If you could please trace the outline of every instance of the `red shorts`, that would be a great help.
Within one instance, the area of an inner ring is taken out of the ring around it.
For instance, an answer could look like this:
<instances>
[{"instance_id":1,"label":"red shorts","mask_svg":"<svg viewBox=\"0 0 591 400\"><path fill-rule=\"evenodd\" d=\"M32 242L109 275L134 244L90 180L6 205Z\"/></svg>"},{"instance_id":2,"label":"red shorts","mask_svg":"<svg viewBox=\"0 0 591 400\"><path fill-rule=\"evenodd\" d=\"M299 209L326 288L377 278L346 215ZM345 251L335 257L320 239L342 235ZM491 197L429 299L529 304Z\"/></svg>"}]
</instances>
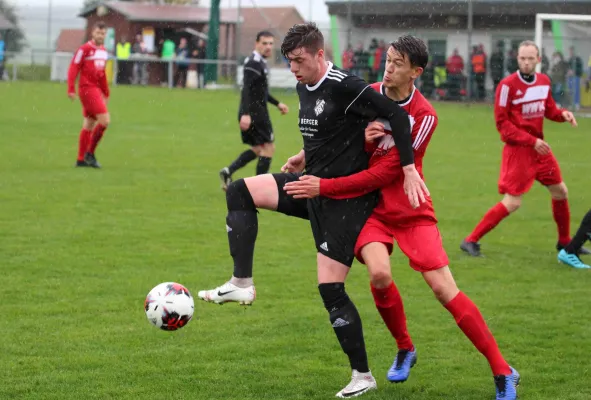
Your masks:
<instances>
[{"instance_id":1,"label":"red shorts","mask_svg":"<svg viewBox=\"0 0 591 400\"><path fill-rule=\"evenodd\" d=\"M441 236L436 224L410 227L390 227L379 220L372 215L367 221L358 237L355 248L355 256L362 263L364 263L361 253L362 248L369 243L376 242L386 244L390 255L393 249L393 242L396 241L398 246L409 259L409 265L418 272L425 272L442 268L449 265L449 259L443 247Z\"/></svg>"},{"instance_id":2,"label":"red shorts","mask_svg":"<svg viewBox=\"0 0 591 400\"><path fill-rule=\"evenodd\" d=\"M108 111L104 100L104 96L101 90L97 88L79 88L79 95L83 110L83 116L86 118L91 118L96 119L96 116L102 114L106 114Z\"/></svg>"},{"instance_id":3,"label":"red shorts","mask_svg":"<svg viewBox=\"0 0 591 400\"><path fill-rule=\"evenodd\" d=\"M503 150L501 169L498 185L499 193L519 196L524 194L529 191L536 180L545 186L558 184L563 181L559 165L555 157L552 153L545 155L539 155L532 147L514 146L505 146Z\"/></svg>"}]
</instances>

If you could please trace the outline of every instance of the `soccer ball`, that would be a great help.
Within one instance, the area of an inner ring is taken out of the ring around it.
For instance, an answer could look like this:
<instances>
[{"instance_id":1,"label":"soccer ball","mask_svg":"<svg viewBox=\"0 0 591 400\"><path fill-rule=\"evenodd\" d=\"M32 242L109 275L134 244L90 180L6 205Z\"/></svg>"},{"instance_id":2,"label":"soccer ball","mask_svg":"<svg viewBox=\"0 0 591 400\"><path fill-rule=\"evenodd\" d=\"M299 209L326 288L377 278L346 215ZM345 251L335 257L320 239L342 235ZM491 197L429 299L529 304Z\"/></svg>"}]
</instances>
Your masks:
<instances>
[{"instance_id":1,"label":"soccer ball","mask_svg":"<svg viewBox=\"0 0 591 400\"><path fill-rule=\"evenodd\" d=\"M145 301L145 309L146 315L151 324L163 330L174 331L183 327L191 321L194 311L194 300L188 289L178 283L170 282L166 282L158 285L151 290L148 294Z\"/></svg>"}]
</instances>

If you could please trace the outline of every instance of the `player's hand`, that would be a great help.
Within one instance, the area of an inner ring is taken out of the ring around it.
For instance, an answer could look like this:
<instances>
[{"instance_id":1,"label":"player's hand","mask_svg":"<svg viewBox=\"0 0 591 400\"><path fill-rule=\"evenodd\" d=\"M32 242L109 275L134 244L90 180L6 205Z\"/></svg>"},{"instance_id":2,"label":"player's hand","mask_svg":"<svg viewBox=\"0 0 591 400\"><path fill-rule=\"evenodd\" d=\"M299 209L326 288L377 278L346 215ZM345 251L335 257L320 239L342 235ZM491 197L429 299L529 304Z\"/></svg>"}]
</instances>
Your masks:
<instances>
[{"instance_id":1,"label":"player's hand","mask_svg":"<svg viewBox=\"0 0 591 400\"><path fill-rule=\"evenodd\" d=\"M69 94L68 92L68 96L72 101L76 99L76 93L74 92L70 92Z\"/></svg>"},{"instance_id":2,"label":"player's hand","mask_svg":"<svg viewBox=\"0 0 591 400\"><path fill-rule=\"evenodd\" d=\"M550 153L551 149L548 143L543 140L538 138L534 146L535 151L541 155L546 155Z\"/></svg>"},{"instance_id":3,"label":"player's hand","mask_svg":"<svg viewBox=\"0 0 591 400\"><path fill-rule=\"evenodd\" d=\"M250 128L252 121L250 115L242 115L240 119L239 125L241 130L242 131L246 131Z\"/></svg>"},{"instance_id":4,"label":"player's hand","mask_svg":"<svg viewBox=\"0 0 591 400\"><path fill-rule=\"evenodd\" d=\"M299 178L299 181L287 182L284 188L287 194L292 196L296 199L308 199L316 197L320 195L320 178L310 175L304 175Z\"/></svg>"},{"instance_id":5,"label":"player's hand","mask_svg":"<svg viewBox=\"0 0 591 400\"><path fill-rule=\"evenodd\" d=\"M573 113L565 110L565 111L562 112L562 115L565 121L571 124L571 126L576 127L577 127L577 122L575 117Z\"/></svg>"},{"instance_id":6,"label":"player's hand","mask_svg":"<svg viewBox=\"0 0 591 400\"><path fill-rule=\"evenodd\" d=\"M286 173L290 172L291 173L295 173L302 172L305 167L305 154L303 150L299 153L289 158L285 164L281 167L281 172Z\"/></svg>"},{"instance_id":7,"label":"player's hand","mask_svg":"<svg viewBox=\"0 0 591 400\"><path fill-rule=\"evenodd\" d=\"M404 191L408 198L410 203L413 208L418 208L421 204L426 202L427 199L430 195L429 191L425 184L423 180L420 176L414 164L403 167L404 175Z\"/></svg>"},{"instance_id":8,"label":"player's hand","mask_svg":"<svg viewBox=\"0 0 591 400\"><path fill-rule=\"evenodd\" d=\"M385 135L385 128L384 124L381 123L376 121L371 121L368 125L365 130L365 138L366 142L370 142L370 143L379 138L380 138Z\"/></svg>"},{"instance_id":9,"label":"player's hand","mask_svg":"<svg viewBox=\"0 0 591 400\"><path fill-rule=\"evenodd\" d=\"M282 115L288 114L289 110L288 106L283 103L279 103L277 106L277 107Z\"/></svg>"}]
</instances>

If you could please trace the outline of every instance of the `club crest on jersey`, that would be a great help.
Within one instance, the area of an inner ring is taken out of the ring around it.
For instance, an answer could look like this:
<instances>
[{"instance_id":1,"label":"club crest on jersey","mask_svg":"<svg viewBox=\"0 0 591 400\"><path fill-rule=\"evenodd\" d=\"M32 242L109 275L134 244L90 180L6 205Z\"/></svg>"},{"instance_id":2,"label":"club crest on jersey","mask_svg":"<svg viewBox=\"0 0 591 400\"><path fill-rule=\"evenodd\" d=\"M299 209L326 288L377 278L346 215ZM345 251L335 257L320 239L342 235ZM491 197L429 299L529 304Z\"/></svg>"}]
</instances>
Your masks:
<instances>
[{"instance_id":1,"label":"club crest on jersey","mask_svg":"<svg viewBox=\"0 0 591 400\"><path fill-rule=\"evenodd\" d=\"M317 117L318 116L324 111L325 104L325 101L322 99L318 99L316 102L316 106L314 107L314 111Z\"/></svg>"}]
</instances>

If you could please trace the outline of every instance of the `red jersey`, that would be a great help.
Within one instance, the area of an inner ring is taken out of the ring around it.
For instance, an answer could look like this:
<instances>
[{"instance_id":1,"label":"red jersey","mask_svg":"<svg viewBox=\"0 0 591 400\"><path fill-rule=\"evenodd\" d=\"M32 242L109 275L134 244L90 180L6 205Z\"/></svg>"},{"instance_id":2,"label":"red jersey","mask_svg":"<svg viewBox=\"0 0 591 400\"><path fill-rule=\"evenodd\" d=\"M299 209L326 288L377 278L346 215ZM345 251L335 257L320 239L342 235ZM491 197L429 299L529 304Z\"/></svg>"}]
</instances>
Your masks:
<instances>
[{"instance_id":1,"label":"red jersey","mask_svg":"<svg viewBox=\"0 0 591 400\"><path fill-rule=\"evenodd\" d=\"M381 138L379 142L370 149L372 153L368 169L349 176L330 179L320 179L320 195L332 198L341 199L357 197L381 188L380 202L374 210L373 215L387 224L395 225L400 227L436 224L437 220L430 198L416 209L412 208L404 190L404 177L400 163L400 158L392 136L389 122L385 120L377 120L385 125L386 135ZM424 154L438 122L438 117L433 107L415 87L409 100L399 105L409 114L415 159L415 166L423 179L422 167ZM371 85L373 89L385 95L385 89L381 83L376 83Z\"/></svg>"},{"instance_id":2,"label":"red jersey","mask_svg":"<svg viewBox=\"0 0 591 400\"><path fill-rule=\"evenodd\" d=\"M504 78L497 87L495 98L495 119L497 128L501 136L502 141L509 145L534 147L537 138L543 139L543 129L544 117L557 122L565 122L562 114L563 110L557 107L551 93L551 83L549 77L544 74L536 73L532 82L526 82L518 71Z\"/></svg>"},{"instance_id":3,"label":"red jersey","mask_svg":"<svg viewBox=\"0 0 591 400\"><path fill-rule=\"evenodd\" d=\"M68 93L76 93L75 86L77 76L80 74L80 78L78 83L79 89L86 88L99 88L106 98L110 95L105 71L105 66L108 58L108 54L104 46L96 46L93 41L89 41L81 46L75 54L71 62L68 72Z\"/></svg>"}]
</instances>

